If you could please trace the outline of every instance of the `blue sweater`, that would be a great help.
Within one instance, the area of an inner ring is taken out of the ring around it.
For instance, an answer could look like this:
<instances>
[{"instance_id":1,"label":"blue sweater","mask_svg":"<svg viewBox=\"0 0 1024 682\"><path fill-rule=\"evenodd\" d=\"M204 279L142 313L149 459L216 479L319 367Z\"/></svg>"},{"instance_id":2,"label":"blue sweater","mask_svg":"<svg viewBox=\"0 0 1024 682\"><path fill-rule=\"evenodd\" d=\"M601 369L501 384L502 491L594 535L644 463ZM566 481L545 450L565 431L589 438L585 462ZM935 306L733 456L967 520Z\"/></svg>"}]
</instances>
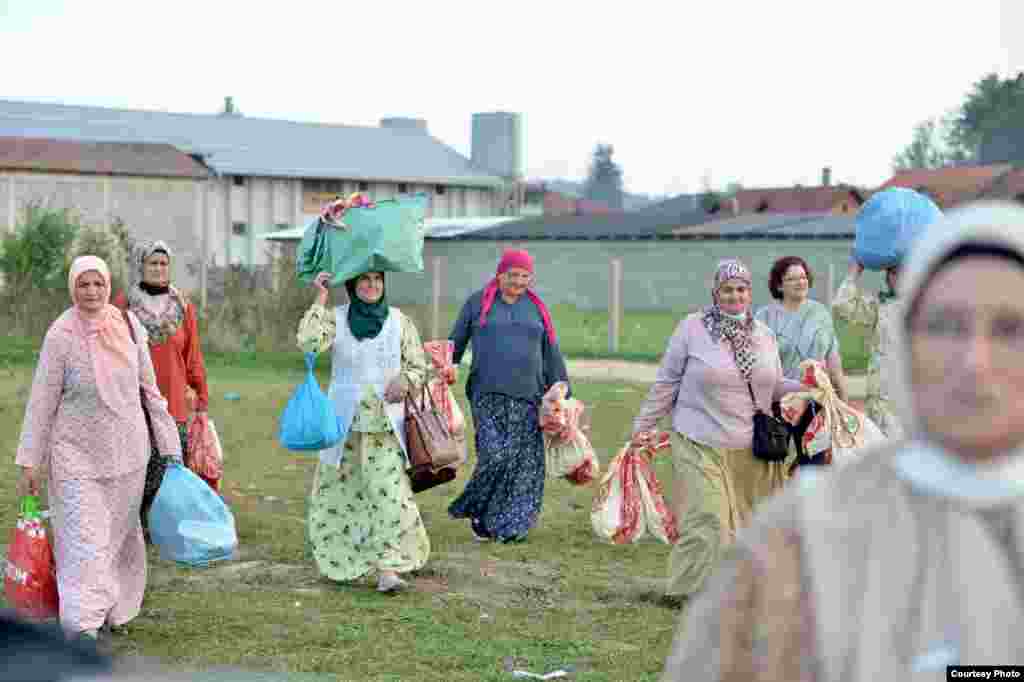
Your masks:
<instances>
[{"instance_id":1,"label":"blue sweater","mask_svg":"<svg viewBox=\"0 0 1024 682\"><path fill-rule=\"evenodd\" d=\"M524 294L513 304L506 303L498 293L488 314L486 327L481 328L479 322L483 290L473 294L465 303L449 338L454 342L454 364L459 365L468 345L472 342L472 362L467 383L467 397L472 401L479 395L496 393L539 403L544 394L555 383L568 380L565 363L557 344L551 344L544 327L540 312L529 297Z\"/></svg>"}]
</instances>

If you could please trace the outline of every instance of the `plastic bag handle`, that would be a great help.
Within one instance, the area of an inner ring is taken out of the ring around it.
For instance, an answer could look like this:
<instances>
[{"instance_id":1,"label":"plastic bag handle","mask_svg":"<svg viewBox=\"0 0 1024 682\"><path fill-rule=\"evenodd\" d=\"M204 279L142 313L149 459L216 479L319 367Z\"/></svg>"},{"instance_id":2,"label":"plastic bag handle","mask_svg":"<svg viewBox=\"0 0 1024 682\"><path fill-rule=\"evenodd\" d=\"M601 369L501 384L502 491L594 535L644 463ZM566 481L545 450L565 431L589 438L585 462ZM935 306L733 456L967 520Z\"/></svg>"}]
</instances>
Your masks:
<instances>
[{"instance_id":1,"label":"plastic bag handle","mask_svg":"<svg viewBox=\"0 0 1024 682\"><path fill-rule=\"evenodd\" d=\"M41 517L39 505L39 498L34 495L26 495L21 498L20 505L20 510L21 516L27 519L36 519Z\"/></svg>"}]
</instances>

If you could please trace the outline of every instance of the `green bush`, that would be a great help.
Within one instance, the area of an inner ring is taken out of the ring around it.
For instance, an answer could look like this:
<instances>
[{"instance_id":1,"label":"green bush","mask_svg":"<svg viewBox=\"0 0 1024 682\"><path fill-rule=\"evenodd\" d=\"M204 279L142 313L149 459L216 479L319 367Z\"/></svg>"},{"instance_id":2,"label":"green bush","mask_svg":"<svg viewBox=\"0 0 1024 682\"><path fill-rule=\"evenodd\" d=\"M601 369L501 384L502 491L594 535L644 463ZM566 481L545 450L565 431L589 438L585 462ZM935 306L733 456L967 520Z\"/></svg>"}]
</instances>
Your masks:
<instances>
[{"instance_id":1,"label":"green bush","mask_svg":"<svg viewBox=\"0 0 1024 682\"><path fill-rule=\"evenodd\" d=\"M129 265L129 259L134 243L124 222L116 218L109 227L88 225L80 227L73 249L74 256L93 255L102 258L107 264L111 273L111 296L124 289L130 281L133 274Z\"/></svg>"},{"instance_id":2,"label":"green bush","mask_svg":"<svg viewBox=\"0 0 1024 682\"><path fill-rule=\"evenodd\" d=\"M4 235L0 249L0 271L4 279L6 292L13 292L17 295L23 294L30 289L66 289L72 246L81 228L80 224L69 211L50 209L39 203L33 203L26 207L24 221L11 233Z\"/></svg>"}]
</instances>

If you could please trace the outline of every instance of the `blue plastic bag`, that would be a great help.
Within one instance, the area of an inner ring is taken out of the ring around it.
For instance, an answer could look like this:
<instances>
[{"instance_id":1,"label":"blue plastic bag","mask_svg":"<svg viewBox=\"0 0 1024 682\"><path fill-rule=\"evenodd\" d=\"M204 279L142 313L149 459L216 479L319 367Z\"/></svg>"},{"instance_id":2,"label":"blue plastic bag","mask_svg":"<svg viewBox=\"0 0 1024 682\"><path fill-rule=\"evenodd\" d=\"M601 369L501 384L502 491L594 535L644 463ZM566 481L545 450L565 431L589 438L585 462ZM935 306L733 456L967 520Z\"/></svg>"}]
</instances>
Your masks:
<instances>
[{"instance_id":1,"label":"blue plastic bag","mask_svg":"<svg viewBox=\"0 0 1024 682\"><path fill-rule=\"evenodd\" d=\"M161 558L194 566L205 566L215 562L230 559L238 548L237 534L233 515L221 497L216 493L198 476L181 464L172 462L168 467L148 515L150 537L159 550Z\"/></svg>"},{"instance_id":2,"label":"blue plastic bag","mask_svg":"<svg viewBox=\"0 0 1024 682\"><path fill-rule=\"evenodd\" d=\"M855 257L866 269L883 270L900 265L913 243L928 227L942 216L941 211L929 197L910 189L895 187L879 192L870 198L861 209L856 219L856 234L854 248Z\"/></svg>"},{"instance_id":3,"label":"blue plastic bag","mask_svg":"<svg viewBox=\"0 0 1024 682\"><path fill-rule=\"evenodd\" d=\"M332 401L324 394L313 372L316 355L312 353L305 353L305 361L307 372L305 379L296 389L285 408L281 418L279 440L283 447L296 451L317 451L330 448L338 444L342 436L342 429Z\"/></svg>"}]
</instances>

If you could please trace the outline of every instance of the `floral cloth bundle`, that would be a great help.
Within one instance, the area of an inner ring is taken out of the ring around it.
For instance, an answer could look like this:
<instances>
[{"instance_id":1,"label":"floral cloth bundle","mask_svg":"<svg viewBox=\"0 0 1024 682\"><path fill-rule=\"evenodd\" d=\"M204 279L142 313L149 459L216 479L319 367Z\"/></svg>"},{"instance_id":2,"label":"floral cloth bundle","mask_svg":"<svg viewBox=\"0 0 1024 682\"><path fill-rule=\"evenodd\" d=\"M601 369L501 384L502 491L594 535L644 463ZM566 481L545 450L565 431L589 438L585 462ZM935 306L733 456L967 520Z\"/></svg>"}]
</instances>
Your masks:
<instances>
[{"instance_id":1,"label":"floral cloth bundle","mask_svg":"<svg viewBox=\"0 0 1024 682\"><path fill-rule=\"evenodd\" d=\"M566 398L569 386L564 382L558 382L552 386L544 396L541 407L540 424L544 439L547 475L552 478L564 478L577 485L584 485L594 480L599 472L599 462L589 441L583 433L586 427L580 424L586 405L574 398Z\"/></svg>"},{"instance_id":2,"label":"floral cloth bundle","mask_svg":"<svg viewBox=\"0 0 1024 682\"><path fill-rule=\"evenodd\" d=\"M781 399L781 415L790 424L796 425L812 403L817 405L817 412L803 435L803 446L808 456L812 457L831 448L834 461L854 456L865 447L885 441L885 437L877 426L862 413L840 400L833 387L823 364L815 360L807 360L801 363L801 382L806 390L788 394Z\"/></svg>"},{"instance_id":3,"label":"floral cloth bundle","mask_svg":"<svg viewBox=\"0 0 1024 682\"><path fill-rule=\"evenodd\" d=\"M660 432L649 437L643 437L626 444L612 460L599 485L592 507L591 519L594 532L600 539L615 544L635 543L647 534L666 544L673 545L678 541L679 535L676 518L665 499L652 466L652 461L656 453L670 447L670 435L666 432Z\"/></svg>"}]
</instances>

